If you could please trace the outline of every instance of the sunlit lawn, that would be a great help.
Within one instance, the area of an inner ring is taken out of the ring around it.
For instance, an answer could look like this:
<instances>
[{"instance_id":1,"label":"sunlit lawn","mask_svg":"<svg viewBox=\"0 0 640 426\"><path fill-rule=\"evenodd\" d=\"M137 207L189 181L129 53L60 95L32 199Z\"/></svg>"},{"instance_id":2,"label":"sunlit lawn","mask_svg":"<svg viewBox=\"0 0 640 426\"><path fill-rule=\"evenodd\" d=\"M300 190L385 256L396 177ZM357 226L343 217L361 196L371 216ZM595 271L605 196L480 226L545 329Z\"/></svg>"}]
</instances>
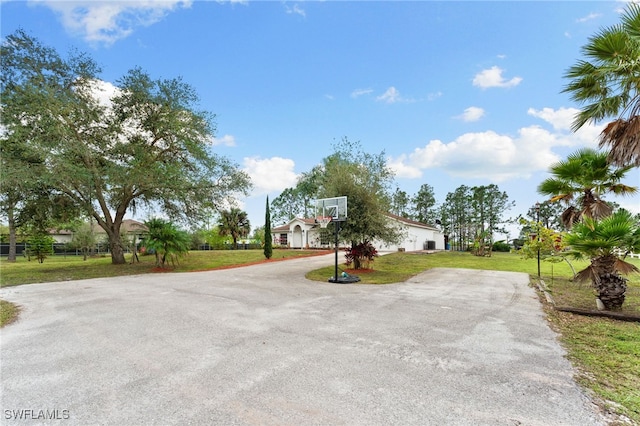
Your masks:
<instances>
[{"instance_id":1,"label":"sunlit lawn","mask_svg":"<svg viewBox=\"0 0 640 426\"><path fill-rule=\"evenodd\" d=\"M0 286L11 286L25 284L74 280L92 278L155 273L155 256L139 256L140 262L130 263L123 265L112 265L110 256L93 258L83 261L81 256L50 256L41 264L34 260L30 261L23 257L18 257L17 262L13 263L7 262L5 257L0 262ZM167 268L174 272L186 272L219 268L264 261L265 257L262 250L214 250L210 251L193 251L189 253L174 264L169 264ZM327 252L312 250L290 250L274 249L272 260L277 260L286 258L322 254ZM131 255L126 255L127 262L131 261Z\"/></svg>"}]
</instances>

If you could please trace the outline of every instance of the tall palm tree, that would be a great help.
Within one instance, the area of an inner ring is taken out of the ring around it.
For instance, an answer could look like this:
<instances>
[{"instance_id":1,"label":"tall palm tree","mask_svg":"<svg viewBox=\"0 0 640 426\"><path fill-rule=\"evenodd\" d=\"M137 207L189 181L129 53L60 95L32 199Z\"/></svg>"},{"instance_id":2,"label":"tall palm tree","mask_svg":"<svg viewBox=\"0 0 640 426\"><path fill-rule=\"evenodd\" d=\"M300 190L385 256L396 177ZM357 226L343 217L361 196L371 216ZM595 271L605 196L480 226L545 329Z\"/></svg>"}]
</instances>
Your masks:
<instances>
[{"instance_id":1,"label":"tall palm tree","mask_svg":"<svg viewBox=\"0 0 640 426\"><path fill-rule=\"evenodd\" d=\"M601 219L611 214L613 208L601 198L604 194L611 193L618 195L631 195L637 192L639 188L626 185L620 182L632 166L618 167L610 165L607 161L607 154L589 148L585 148L569 155L567 159L551 166L550 171L553 176L544 180L538 187L539 194L551 196L550 202L562 201L569 207L562 213L562 221L568 230L573 224L583 218Z\"/></svg>"},{"instance_id":2,"label":"tall palm tree","mask_svg":"<svg viewBox=\"0 0 640 426\"><path fill-rule=\"evenodd\" d=\"M572 99L584 105L573 121L573 131L577 130L588 122L595 122L614 116L615 120L608 124L600 135L600 147L610 145L609 162L620 166L631 165L640 166L640 60L640 4L630 2L621 17L621 23L602 29L588 40L582 51L588 60L580 60L566 72L565 77L571 80L562 92L571 94Z\"/></svg>"},{"instance_id":3,"label":"tall palm tree","mask_svg":"<svg viewBox=\"0 0 640 426\"><path fill-rule=\"evenodd\" d=\"M591 262L589 266L576 274L576 281L590 281L606 309L619 309L624 302L626 291L626 280L620 275L640 271L636 266L625 261L620 257L620 253L635 252L640 251L640 227L637 220L626 210L620 209L610 216L600 221L589 218L575 225L571 233L567 235L565 241L571 248L569 255L576 259L589 259Z\"/></svg>"},{"instance_id":4,"label":"tall palm tree","mask_svg":"<svg viewBox=\"0 0 640 426\"><path fill-rule=\"evenodd\" d=\"M247 236L250 231L250 223L247 213L237 208L232 208L229 210L225 210L221 212L218 225L219 234L225 236L231 236L233 240L233 247L235 250L238 238Z\"/></svg>"}]
</instances>

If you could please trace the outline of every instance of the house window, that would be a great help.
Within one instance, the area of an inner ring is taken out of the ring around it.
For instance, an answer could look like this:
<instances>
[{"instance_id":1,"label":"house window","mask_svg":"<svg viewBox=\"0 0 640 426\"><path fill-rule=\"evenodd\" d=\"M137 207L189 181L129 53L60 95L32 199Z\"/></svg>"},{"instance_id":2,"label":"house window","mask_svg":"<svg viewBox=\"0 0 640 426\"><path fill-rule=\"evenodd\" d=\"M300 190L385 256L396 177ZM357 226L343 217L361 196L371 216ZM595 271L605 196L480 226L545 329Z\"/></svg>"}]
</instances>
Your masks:
<instances>
[{"instance_id":1,"label":"house window","mask_svg":"<svg viewBox=\"0 0 640 426\"><path fill-rule=\"evenodd\" d=\"M281 246L286 246L288 244L287 239L287 234L285 233L281 234L280 235L279 241Z\"/></svg>"}]
</instances>

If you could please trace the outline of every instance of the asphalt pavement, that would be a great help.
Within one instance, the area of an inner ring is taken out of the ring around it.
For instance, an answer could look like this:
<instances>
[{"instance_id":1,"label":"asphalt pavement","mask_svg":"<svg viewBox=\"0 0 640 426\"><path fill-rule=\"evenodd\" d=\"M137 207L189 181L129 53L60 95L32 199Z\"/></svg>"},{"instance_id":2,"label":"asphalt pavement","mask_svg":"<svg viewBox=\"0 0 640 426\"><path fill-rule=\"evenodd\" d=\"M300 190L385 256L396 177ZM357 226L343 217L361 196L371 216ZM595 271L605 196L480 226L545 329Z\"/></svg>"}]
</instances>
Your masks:
<instances>
[{"instance_id":1,"label":"asphalt pavement","mask_svg":"<svg viewBox=\"0 0 640 426\"><path fill-rule=\"evenodd\" d=\"M1 424L134 425L603 425L605 420L574 380L573 370L546 319L526 274L453 269L432 269L403 283L384 285L314 283L303 278L306 271L333 263L332 254L225 270L191 273L166 273L18 286L0 289L0 298L22 305L20 320L0 330Z\"/></svg>"}]
</instances>

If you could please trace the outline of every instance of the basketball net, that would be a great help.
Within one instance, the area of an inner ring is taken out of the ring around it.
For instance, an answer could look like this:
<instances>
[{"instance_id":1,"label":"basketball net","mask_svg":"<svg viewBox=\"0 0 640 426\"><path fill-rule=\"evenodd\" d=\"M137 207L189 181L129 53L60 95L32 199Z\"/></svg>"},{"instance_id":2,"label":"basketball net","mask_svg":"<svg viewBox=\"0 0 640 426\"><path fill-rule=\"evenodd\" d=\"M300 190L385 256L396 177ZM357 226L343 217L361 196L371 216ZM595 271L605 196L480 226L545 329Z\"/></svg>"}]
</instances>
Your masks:
<instances>
[{"instance_id":1,"label":"basketball net","mask_svg":"<svg viewBox=\"0 0 640 426\"><path fill-rule=\"evenodd\" d=\"M318 223L319 224L321 228L327 228L328 225L331 221L331 216L317 216L316 219L316 223Z\"/></svg>"}]
</instances>

